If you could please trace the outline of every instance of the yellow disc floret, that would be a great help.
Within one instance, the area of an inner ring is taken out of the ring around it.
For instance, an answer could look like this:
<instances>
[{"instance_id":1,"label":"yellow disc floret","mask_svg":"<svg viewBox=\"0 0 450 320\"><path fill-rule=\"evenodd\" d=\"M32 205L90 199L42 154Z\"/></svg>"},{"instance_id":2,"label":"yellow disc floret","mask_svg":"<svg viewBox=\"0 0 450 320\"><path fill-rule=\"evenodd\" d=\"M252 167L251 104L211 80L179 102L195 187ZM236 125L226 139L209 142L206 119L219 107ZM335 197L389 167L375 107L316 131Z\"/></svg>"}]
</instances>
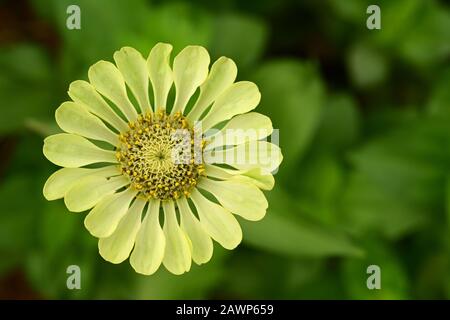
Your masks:
<instances>
[{"instance_id":1,"label":"yellow disc floret","mask_svg":"<svg viewBox=\"0 0 450 320\"><path fill-rule=\"evenodd\" d=\"M194 129L190 127L186 119L179 112L168 116L164 111L160 111L155 114L140 115L136 121L129 123L129 131L119 134L119 144L116 150L116 156L121 166L122 173L130 178L133 186L146 198L153 198L162 200L175 199L183 195L188 196L200 177L204 172L204 166L202 162L202 149L204 144L200 134L194 134Z\"/></svg>"}]
</instances>

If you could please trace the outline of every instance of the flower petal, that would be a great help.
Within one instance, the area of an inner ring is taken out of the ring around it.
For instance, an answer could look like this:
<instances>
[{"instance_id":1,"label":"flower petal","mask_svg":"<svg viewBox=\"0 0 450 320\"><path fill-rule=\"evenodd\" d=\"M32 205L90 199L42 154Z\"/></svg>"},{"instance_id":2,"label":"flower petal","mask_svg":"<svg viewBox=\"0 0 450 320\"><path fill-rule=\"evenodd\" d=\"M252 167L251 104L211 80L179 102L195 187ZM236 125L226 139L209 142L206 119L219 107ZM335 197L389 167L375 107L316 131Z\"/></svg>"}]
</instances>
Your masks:
<instances>
[{"instance_id":1,"label":"flower petal","mask_svg":"<svg viewBox=\"0 0 450 320\"><path fill-rule=\"evenodd\" d=\"M138 51L131 47L124 47L114 53L114 60L126 83L128 85L140 106L142 113L152 112L152 111L149 99L148 86L149 78L146 61Z\"/></svg>"},{"instance_id":2,"label":"flower petal","mask_svg":"<svg viewBox=\"0 0 450 320\"><path fill-rule=\"evenodd\" d=\"M207 262L211 259L213 252L213 244L211 239L204 229L202 225L194 215L191 210L187 201L183 196L182 198L177 199L177 205L180 212L181 228L187 235L192 245L191 252L192 250L192 257L195 263L199 265Z\"/></svg>"},{"instance_id":3,"label":"flower petal","mask_svg":"<svg viewBox=\"0 0 450 320\"><path fill-rule=\"evenodd\" d=\"M242 231L238 222L234 216L227 210L221 206L205 198L196 188L192 193L191 197L197 210L201 223L207 233L225 248L230 250L235 248L242 240Z\"/></svg>"},{"instance_id":4,"label":"flower petal","mask_svg":"<svg viewBox=\"0 0 450 320\"><path fill-rule=\"evenodd\" d=\"M237 74L237 67L233 60L225 57L220 57L212 66L209 74L205 82L200 86L200 94L195 104L187 117L192 123L199 119L203 113L219 95L232 85L236 78Z\"/></svg>"},{"instance_id":5,"label":"flower petal","mask_svg":"<svg viewBox=\"0 0 450 320\"><path fill-rule=\"evenodd\" d=\"M252 141L234 147L223 150L209 150L204 153L204 161L208 164L218 163L227 164L241 170L250 170L256 168L260 168L263 174L267 174L277 169L283 158L280 148L274 144L264 141Z\"/></svg>"},{"instance_id":6,"label":"flower petal","mask_svg":"<svg viewBox=\"0 0 450 320\"><path fill-rule=\"evenodd\" d=\"M115 231L107 238L100 238L98 244L100 255L106 260L113 263L120 263L127 259L132 251L137 234L141 225L141 217L146 201L137 197L136 199L118 225Z\"/></svg>"},{"instance_id":7,"label":"flower petal","mask_svg":"<svg viewBox=\"0 0 450 320\"><path fill-rule=\"evenodd\" d=\"M212 149L218 147L228 145L238 145L250 141L260 140L270 135L273 131L272 123L269 117L255 112L249 112L251 113L242 114L234 117L216 134L208 138L208 142L206 146L206 150Z\"/></svg>"},{"instance_id":8,"label":"flower petal","mask_svg":"<svg viewBox=\"0 0 450 320\"><path fill-rule=\"evenodd\" d=\"M117 115L90 83L80 80L78 80L71 83L69 89L68 93L71 98L78 104L80 104L87 108L90 112L96 115L107 122L114 127L117 131L122 132L128 130L128 127L124 120Z\"/></svg>"},{"instance_id":9,"label":"flower petal","mask_svg":"<svg viewBox=\"0 0 450 320\"><path fill-rule=\"evenodd\" d=\"M223 180L233 179L245 181L249 182L255 185L259 188L265 190L271 190L275 184L274 177L269 173L264 173L261 169L257 167L247 170L237 170L227 169L212 165L206 165L205 170L207 176Z\"/></svg>"},{"instance_id":10,"label":"flower petal","mask_svg":"<svg viewBox=\"0 0 450 320\"><path fill-rule=\"evenodd\" d=\"M61 129L66 132L80 135L88 138L107 142L114 146L118 143L118 137L108 128L105 125L100 119L93 115L83 106L72 102L64 102L56 111L55 115L56 121Z\"/></svg>"},{"instance_id":11,"label":"flower petal","mask_svg":"<svg viewBox=\"0 0 450 320\"><path fill-rule=\"evenodd\" d=\"M198 186L214 195L214 196L220 203L223 207L235 214L239 215L248 220L257 221L263 218L268 207L268 203L262 191L254 185L247 182L236 180L217 181L205 178L202 178L199 182Z\"/></svg>"},{"instance_id":12,"label":"flower petal","mask_svg":"<svg viewBox=\"0 0 450 320\"><path fill-rule=\"evenodd\" d=\"M47 159L59 166L72 168L79 167L94 163L102 162L117 163L114 152L102 149L98 147L88 140L80 136L73 134L62 133L50 136L45 139L44 142L43 152Z\"/></svg>"},{"instance_id":13,"label":"flower petal","mask_svg":"<svg viewBox=\"0 0 450 320\"><path fill-rule=\"evenodd\" d=\"M131 202L138 192L138 191L132 188L128 188L127 190L106 196L89 212L84 221L85 226L92 235L96 237L102 238L110 236L116 229L120 221L128 211Z\"/></svg>"},{"instance_id":14,"label":"flower petal","mask_svg":"<svg viewBox=\"0 0 450 320\"><path fill-rule=\"evenodd\" d=\"M206 49L200 46L187 46L174 58L173 69L174 82L176 89L176 95L174 105L172 110L172 114L179 111L183 112L189 100L196 90L205 80L208 74L208 68L210 61L209 55Z\"/></svg>"},{"instance_id":15,"label":"flower petal","mask_svg":"<svg viewBox=\"0 0 450 320\"><path fill-rule=\"evenodd\" d=\"M89 80L96 90L115 104L123 113L129 121L135 121L137 118L137 111L128 98L124 79L122 75L115 65L109 62L101 60L89 68L88 75Z\"/></svg>"},{"instance_id":16,"label":"flower petal","mask_svg":"<svg viewBox=\"0 0 450 320\"><path fill-rule=\"evenodd\" d=\"M112 194L117 190L129 184L129 179L121 175L119 176L108 179L103 176L92 175L83 178L74 184L65 194L64 201L68 209L73 212L81 212L89 209L93 207L106 196Z\"/></svg>"},{"instance_id":17,"label":"flower petal","mask_svg":"<svg viewBox=\"0 0 450 320\"><path fill-rule=\"evenodd\" d=\"M179 225L176 217L175 208L173 201L165 201L162 202L165 220L163 229L166 240L166 246L163 263L167 270L174 274L178 275L190 270L191 264L191 256L189 239Z\"/></svg>"},{"instance_id":18,"label":"flower petal","mask_svg":"<svg viewBox=\"0 0 450 320\"><path fill-rule=\"evenodd\" d=\"M219 123L229 119L238 114L245 113L255 108L259 103L261 96L257 86L254 83L246 81L240 81L242 82L237 82L232 85L224 92L220 95L214 103L209 112L202 121L202 125L204 132Z\"/></svg>"},{"instance_id":19,"label":"flower petal","mask_svg":"<svg viewBox=\"0 0 450 320\"><path fill-rule=\"evenodd\" d=\"M63 198L67 191L75 185L80 179L91 175L100 176L105 178L120 174L120 172L117 166L108 166L100 168L93 169L81 168L63 168L53 173L47 180L44 186L43 191L44 197L48 200L54 200L58 199Z\"/></svg>"},{"instance_id":20,"label":"flower petal","mask_svg":"<svg viewBox=\"0 0 450 320\"><path fill-rule=\"evenodd\" d=\"M173 82L173 74L169 62L172 49L172 45L164 43L157 43L152 49L147 60L147 66L154 93L154 97L155 111L162 109L165 110L167 102L167 97Z\"/></svg>"},{"instance_id":21,"label":"flower petal","mask_svg":"<svg viewBox=\"0 0 450 320\"><path fill-rule=\"evenodd\" d=\"M130 263L136 272L147 275L151 275L157 271L163 259L165 250L165 239L163 231L159 223L159 216L160 200L150 200L146 215L136 237L135 246L130 258Z\"/></svg>"}]
</instances>

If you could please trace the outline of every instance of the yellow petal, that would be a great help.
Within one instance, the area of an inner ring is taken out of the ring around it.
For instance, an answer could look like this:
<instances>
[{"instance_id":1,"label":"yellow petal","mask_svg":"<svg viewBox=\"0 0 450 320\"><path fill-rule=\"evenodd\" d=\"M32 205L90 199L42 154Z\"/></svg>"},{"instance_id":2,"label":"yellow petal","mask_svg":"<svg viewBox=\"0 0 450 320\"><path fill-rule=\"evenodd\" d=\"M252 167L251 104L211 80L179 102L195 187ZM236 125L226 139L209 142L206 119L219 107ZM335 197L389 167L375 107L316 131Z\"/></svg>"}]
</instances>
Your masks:
<instances>
[{"instance_id":1,"label":"yellow petal","mask_svg":"<svg viewBox=\"0 0 450 320\"><path fill-rule=\"evenodd\" d=\"M237 170L222 168L217 166L211 165L206 165L205 167L207 176L217 178L223 180L231 179L235 179L239 180L246 181L255 185L259 188L265 190L271 190L275 183L274 178L270 173L266 173L258 167L252 168L248 170Z\"/></svg>"},{"instance_id":2,"label":"yellow petal","mask_svg":"<svg viewBox=\"0 0 450 320\"><path fill-rule=\"evenodd\" d=\"M204 229L202 225L194 215L191 210L185 197L177 199L177 205L180 211L181 227L186 234L190 240L192 247L191 249L193 261L199 265L207 262L211 259L213 252L213 244L211 239Z\"/></svg>"},{"instance_id":3,"label":"yellow petal","mask_svg":"<svg viewBox=\"0 0 450 320\"><path fill-rule=\"evenodd\" d=\"M112 126L119 132L122 132L128 130L128 127L124 120L121 119L105 101L101 96L89 82L78 80L71 83L69 89L68 93L71 98L78 104L82 105L86 108L92 113L99 117L110 124Z\"/></svg>"},{"instance_id":4,"label":"yellow petal","mask_svg":"<svg viewBox=\"0 0 450 320\"><path fill-rule=\"evenodd\" d=\"M233 118L217 133L207 139L208 142L206 146L206 151L217 147L229 145L237 145L251 141L260 140L270 135L273 131L272 123L269 117L255 112L252 112L244 114L238 115Z\"/></svg>"},{"instance_id":5,"label":"yellow petal","mask_svg":"<svg viewBox=\"0 0 450 320\"><path fill-rule=\"evenodd\" d=\"M120 221L124 216L128 210L131 202L138 192L132 188L126 190L119 193L112 194L105 197L89 212L84 221L84 225L93 236L101 238L110 236L116 229Z\"/></svg>"},{"instance_id":6,"label":"yellow petal","mask_svg":"<svg viewBox=\"0 0 450 320\"><path fill-rule=\"evenodd\" d=\"M44 186L43 191L44 197L48 200L53 200L63 198L67 191L75 185L80 179L91 175L100 176L105 178L121 174L117 166L108 166L100 168L93 169L83 168L63 168L57 171L50 176L47 180Z\"/></svg>"},{"instance_id":7,"label":"yellow petal","mask_svg":"<svg viewBox=\"0 0 450 320\"><path fill-rule=\"evenodd\" d=\"M124 47L114 53L114 60L126 83L128 85L140 106L142 113L152 112L151 105L150 105L148 89L149 76L145 59L142 56L137 50L131 47Z\"/></svg>"},{"instance_id":8,"label":"yellow petal","mask_svg":"<svg viewBox=\"0 0 450 320\"><path fill-rule=\"evenodd\" d=\"M159 216L160 200L150 200L146 215L136 237L135 246L130 258L130 263L136 272L147 275L151 275L157 271L162 262L165 250L165 237L162 229L159 223Z\"/></svg>"},{"instance_id":9,"label":"yellow petal","mask_svg":"<svg viewBox=\"0 0 450 320\"><path fill-rule=\"evenodd\" d=\"M203 130L205 131L224 121L229 119L238 114L242 114L252 110L257 106L260 100L261 96L257 86L254 83L246 81L240 81L242 82L237 82L232 85L216 99L211 109L202 121Z\"/></svg>"},{"instance_id":10,"label":"yellow petal","mask_svg":"<svg viewBox=\"0 0 450 320\"><path fill-rule=\"evenodd\" d=\"M167 97L173 82L173 74L169 63L172 47L170 44L162 43L157 43L152 49L147 60L147 65L151 82L153 86L155 110L166 109Z\"/></svg>"},{"instance_id":11,"label":"yellow petal","mask_svg":"<svg viewBox=\"0 0 450 320\"><path fill-rule=\"evenodd\" d=\"M205 82L200 86L200 94L195 104L187 117L192 123L199 119L203 113L219 95L232 85L236 78L237 74L237 68L233 60L225 57L220 57L212 66L210 72Z\"/></svg>"},{"instance_id":12,"label":"yellow petal","mask_svg":"<svg viewBox=\"0 0 450 320\"><path fill-rule=\"evenodd\" d=\"M114 232L109 237L100 239L98 244L100 255L106 260L113 263L120 263L127 259L132 251L137 234L141 224L141 217L146 201L142 199L137 198L120 222Z\"/></svg>"},{"instance_id":13,"label":"yellow petal","mask_svg":"<svg viewBox=\"0 0 450 320\"><path fill-rule=\"evenodd\" d=\"M137 114L136 110L128 98L124 79L122 75L115 65L109 62L101 60L89 68L88 75L90 83L94 86L97 91L110 100L122 111L129 121L135 121L137 118Z\"/></svg>"},{"instance_id":14,"label":"yellow petal","mask_svg":"<svg viewBox=\"0 0 450 320\"><path fill-rule=\"evenodd\" d=\"M256 168L260 168L265 175L276 170L280 164L283 158L280 148L274 144L264 141L252 141L234 147L223 150L209 150L204 153L204 161L208 164L212 164L216 163L227 164L241 170L248 170Z\"/></svg>"},{"instance_id":15,"label":"yellow petal","mask_svg":"<svg viewBox=\"0 0 450 320\"><path fill-rule=\"evenodd\" d=\"M176 90L176 95L174 105L172 110L172 114L179 111L183 112L189 100L198 88L205 80L208 74L208 68L210 61L209 55L206 49L200 46L187 46L175 57L173 67L174 82Z\"/></svg>"},{"instance_id":16,"label":"yellow petal","mask_svg":"<svg viewBox=\"0 0 450 320\"><path fill-rule=\"evenodd\" d=\"M238 222L234 216L227 210L221 206L205 198L196 188L192 193L191 197L197 210L201 223L205 230L211 237L225 248L230 250L235 248L242 240L242 231Z\"/></svg>"},{"instance_id":17,"label":"yellow petal","mask_svg":"<svg viewBox=\"0 0 450 320\"><path fill-rule=\"evenodd\" d=\"M243 181L235 180L216 181L210 179L204 178L199 181L198 186L214 195L214 196L220 203L223 207L235 214L239 215L248 220L255 221L262 219L266 212L268 205L267 201L262 191L254 185Z\"/></svg>"},{"instance_id":18,"label":"yellow petal","mask_svg":"<svg viewBox=\"0 0 450 320\"><path fill-rule=\"evenodd\" d=\"M73 212L81 212L90 209L106 196L112 194L117 190L129 184L129 179L121 175L107 179L103 176L92 175L85 177L74 183L72 187L65 193L64 201L68 209Z\"/></svg>"},{"instance_id":19,"label":"yellow petal","mask_svg":"<svg viewBox=\"0 0 450 320\"><path fill-rule=\"evenodd\" d=\"M163 263L167 270L174 274L178 275L190 270L191 264L191 256L189 240L179 225L176 217L175 208L173 201L165 201L162 202L165 220L163 229L166 240L166 246Z\"/></svg>"},{"instance_id":20,"label":"yellow petal","mask_svg":"<svg viewBox=\"0 0 450 320\"><path fill-rule=\"evenodd\" d=\"M273 175L267 172L264 172L258 167L254 168L252 168L242 171L244 172L240 175L233 177L233 179L240 179L244 181L249 182L254 184L259 188L263 190L270 190L274 187L275 181Z\"/></svg>"},{"instance_id":21,"label":"yellow petal","mask_svg":"<svg viewBox=\"0 0 450 320\"><path fill-rule=\"evenodd\" d=\"M105 126L105 125L100 119L88 112L87 108L73 102L64 102L56 111L55 115L56 121L61 129L67 132L83 136L87 138L104 141L109 143L114 146L118 143L118 136Z\"/></svg>"},{"instance_id":22,"label":"yellow petal","mask_svg":"<svg viewBox=\"0 0 450 320\"><path fill-rule=\"evenodd\" d=\"M102 149L93 144L93 143L82 137L74 134L69 134L63 133L61 134L57 134L47 137L44 142L43 152L47 159L59 166L72 168L79 167L94 163L102 162L117 163L115 152Z\"/></svg>"}]
</instances>

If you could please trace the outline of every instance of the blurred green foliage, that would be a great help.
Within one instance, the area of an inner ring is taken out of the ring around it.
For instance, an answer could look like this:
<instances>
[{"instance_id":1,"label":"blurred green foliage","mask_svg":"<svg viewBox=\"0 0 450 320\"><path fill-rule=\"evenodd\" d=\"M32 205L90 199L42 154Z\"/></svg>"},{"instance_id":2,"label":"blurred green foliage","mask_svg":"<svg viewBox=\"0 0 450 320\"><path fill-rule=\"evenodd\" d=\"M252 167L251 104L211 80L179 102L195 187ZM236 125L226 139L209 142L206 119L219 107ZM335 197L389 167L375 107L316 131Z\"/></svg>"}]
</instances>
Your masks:
<instances>
[{"instance_id":1,"label":"blurred green foliage","mask_svg":"<svg viewBox=\"0 0 450 320\"><path fill-rule=\"evenodd\" d=\"M7 19L0 21L0 133L2 156L0 163L0 291L1 297L166 299L187 298L310 298L375 299L450 298L450 12L448 6L440 1L414 0L378 1L382 14L382 29L370 31L365 26L368 0L286 1L184 1L31 0L1 3L0 10ZM285 161L276 176L276 188L267 194L270 206L266 218L257 223L242 222L245 242L231 253L216 246L212 261L182 276L174 276L162 269L156 275L148 277L135 274L127 262L116 266L102 260L97 251L97 243L83 227L83 215L68 213L61 201L47 202L42 197L42 185L55 167L45 160L41 152L43 136L57 131L52 115L59 104L68 99L66 92L70 81L86 78L88 66L100 59L111 60L114 51L125 45L133 46L145 54L159 41L172 43L176 52L190 43L206 46L214 60L224 54L234 59L239 67L239 78L255 81L263 94L258 111L268 115L280 132L280 141ZM80 265L82 272L82 290L69 291L66 287L66 267L72 264ZM66 7L78 3L82 14L82 30L66 29ZM368 290L366 267L372 264L380 265L382 274L382 290ZM22 23L29 27L13 28Z\"/></svg>"}]
</instances>

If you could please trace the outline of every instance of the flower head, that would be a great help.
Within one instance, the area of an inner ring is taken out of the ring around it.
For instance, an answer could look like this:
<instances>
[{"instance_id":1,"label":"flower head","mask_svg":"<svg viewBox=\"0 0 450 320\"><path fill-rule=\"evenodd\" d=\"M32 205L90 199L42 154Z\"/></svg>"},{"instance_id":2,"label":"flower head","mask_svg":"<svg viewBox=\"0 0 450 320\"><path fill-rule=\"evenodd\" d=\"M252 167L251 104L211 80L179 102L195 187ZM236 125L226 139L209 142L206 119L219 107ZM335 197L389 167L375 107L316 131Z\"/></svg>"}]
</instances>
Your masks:
<instances>
[{"instance_id":1,"label":"flower head","mask_svg":"<svg viewBox=\"0 0 450 320\"><path fill-rule=\"evenodd\" d=\"M270 119L258 113L248 113L259 104L260 94L256 85L247 81L236 82L237 68L232 60L221 56L209 69L210 58L207 51L201 46L187 46L176 57L170 66L171 44L158 43L151 51L147 60L133 48L125 47L114 54L115 64L100 60L88 70L89 81L74 81L69 88L70 102L64 102L56 111L56 122L65 133L52 135L45 139L43 150L45 156L53 163L63 167L50 176L44 187L43 192L48 201L63 198L68 209L74 212L90 211L85 220L85 225L91 234L99 238L99 252L103 258L113 263L119 263L130 257L130 263L138 273L153 274L162 264L172 273L181 274L190 270L192 260L199 265L209 261L213 252L212 238L227 249L234 249L242 240L242 231L234 214L249 220L260 220L265 214L268 205L262 190L270 190L275 183L271 172L277 168L282 158L279 147L262 140L273 132ZM173 104L168 97L173 84L176 89Z\"/></svg>"}]
</instances>

